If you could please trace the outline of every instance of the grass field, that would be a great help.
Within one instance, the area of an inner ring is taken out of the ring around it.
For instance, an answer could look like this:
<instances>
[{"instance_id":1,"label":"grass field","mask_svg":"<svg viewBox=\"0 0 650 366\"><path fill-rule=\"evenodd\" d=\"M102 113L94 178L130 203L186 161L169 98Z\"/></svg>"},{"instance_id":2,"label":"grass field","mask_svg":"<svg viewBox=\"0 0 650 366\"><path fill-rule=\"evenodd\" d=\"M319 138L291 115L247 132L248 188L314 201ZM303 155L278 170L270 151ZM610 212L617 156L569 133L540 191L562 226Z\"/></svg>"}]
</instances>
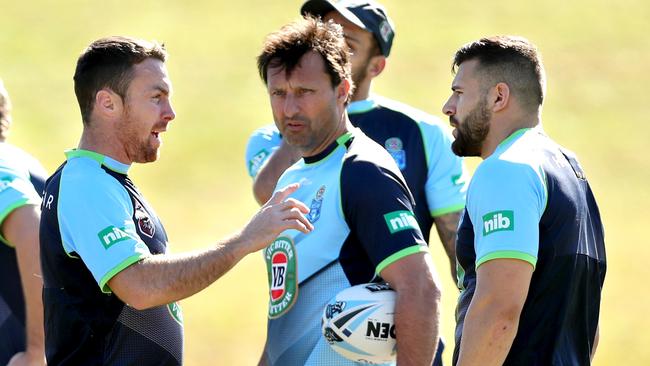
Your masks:
<instances>
[{"instance_id":1,"label":"grass field","mask_svg":"<svg viewBox=\"0 0 650 366\"><path fill-rule=\"evenodd\" d=\"M254 60L264 36L296 16L301 1L102 1L6 1L2 2L0 17L0 75L13 96L15 123L10 141L29 150L52 172L63 160L62 150L76 146L82 126L71 84L77 55L88 43L101 36L120 34L164 41L171 55L168 66L175 88L174 102L177 117L167 134L159 163L132 168L132 175L164 221L175 252L203 247L243 225L256 209L242 155L248 134L258 126L272 121L265 90L256 73ZM645 149L650 142L650 104L647 88L650 83L650 2L640 0L544 1L433 1L385 0L397 27L395 43L385 74L377 80L375 91L438 115L449 93L451 56L458 46L487 34L521 34L535 42L543 53L548 75L548 91L543 124L550 135L579 155L598 199L605 224L609 265L601 316L601 341L595 365L650 365L650 290L647 283L650 243L643 228L650 218L650 160ZM251 255L210 288L183 302L186 338L186 365L248 365L256 362L265 338L266 279L261 255ZM443 333L450 344L453 332L453 311L456 293L438 242L430 244L444 281Z\"/></svg>"}]
</instances>

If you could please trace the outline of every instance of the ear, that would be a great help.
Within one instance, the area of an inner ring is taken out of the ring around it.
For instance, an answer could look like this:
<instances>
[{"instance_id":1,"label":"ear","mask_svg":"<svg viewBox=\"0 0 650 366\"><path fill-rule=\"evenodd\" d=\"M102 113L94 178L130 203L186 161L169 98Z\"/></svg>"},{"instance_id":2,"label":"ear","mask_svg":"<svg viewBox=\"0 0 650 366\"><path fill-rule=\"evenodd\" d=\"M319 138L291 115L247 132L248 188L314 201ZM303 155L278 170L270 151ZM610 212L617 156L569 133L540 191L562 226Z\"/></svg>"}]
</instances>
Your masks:
<instances>
[{"instance_id":1,"label":"ear","mask_svg":"<svg viewBox=\"0 0 650 366\"><path fill-rule=\"evenodd\" d=\"M337 97L337 101L338 101L344 104L347 99L350 92L350 89L351 85L349 80L345 79L343 79L339 84L336 89Z\"/></svg>"},{"instance_id":2,"label":"ear","mask_svg":"<svg viewBox=\"0 0 650 366\"><path fill-rule=\"evenodd\" d=\"M381 74L381 73L384 69L386 65L387 60L385 56L381 55L377 55L379 56L373 56L368 64L367 69L367 75L368 75L372 78L376 77Z\"/></svg>"},{"instance_id":3,"label":"ear","mask_svg":"<svg viewBox=\"0 0 650 366\"><path fill-rule=\"evenodd\" d=\"M490 91L490 103L492 106L492 112L498 112L504 110L508 106L510 102L510 91L509 87L506 83L500 82Z\"/></svg>"},{"instance_id":4,"label":"ear","mask_svg":"<svg viewBox=\"0 0 650 366\"><path fill-rule=\"evenodd\" d=\"M122 99L118 94L107 88L105 88L98 91L95 96L95 104L93 109L93 113L97 113L98 115L103 117L104 119L108 118L109 119L121 115L122 111L124 107Z\"/></svg>"}]
</instances>

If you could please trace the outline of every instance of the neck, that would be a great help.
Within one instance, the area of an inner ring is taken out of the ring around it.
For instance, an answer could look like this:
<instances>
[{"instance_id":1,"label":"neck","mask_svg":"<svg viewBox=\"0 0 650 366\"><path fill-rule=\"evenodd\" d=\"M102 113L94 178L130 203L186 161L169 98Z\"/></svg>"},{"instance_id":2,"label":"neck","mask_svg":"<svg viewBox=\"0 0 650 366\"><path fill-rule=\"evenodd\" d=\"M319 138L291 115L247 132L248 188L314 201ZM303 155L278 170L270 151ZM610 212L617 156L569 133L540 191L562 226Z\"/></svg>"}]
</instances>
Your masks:
<instances>
[{"instance_id":1,"label":"neck","mask_svg":"<svg viewBox=\"0 0 650 366\"><path fill-rule=\"evenodd\" d=\"M338 124L336 128L315 148L310 150L302 150L301 153L303 157L309 157L314 156L322 152L329 146L338 138L353 128L346 112L344 108Z\"/></svg>"},{"instance_id":2,"label":"neck","mask_svg":"<svg viewBox=\"0 0 650 366\"><path fill-rule=\"evenodd\" d=\"M373 81L369 78L366 78L366 80L364 80L357 85L356 84L354 93L351 98L351 101L359 101L368 99L370 93L371 85L371 81Z\"/></svg>"},{"instance_id":3,"label":"neck","mask_svg":"<svg viewBox=\"0 0 650 366\"><path fill-rule=\"evenodd\" d=\"M525 128L533 128L540 124L541 119L539 114L534 116L527 116L500 121L494 117L490 123L490 130L483 144L481 151L481 158L485 159L492 155L496 149L501 143L518 130Z\"/></svg>"},{"instance_id":4,"label":"neck","mask_svg":"<svg viewBox=\"0 0 650 366\"><path fill-rule=\"evenodd\" d=\"M121 143L115 136L113 133L102 131L84 124L84 128L78 147L80 149L96 152L109 157L121 163L129 165L132 163Z\"/></svg>"}]
</instances>

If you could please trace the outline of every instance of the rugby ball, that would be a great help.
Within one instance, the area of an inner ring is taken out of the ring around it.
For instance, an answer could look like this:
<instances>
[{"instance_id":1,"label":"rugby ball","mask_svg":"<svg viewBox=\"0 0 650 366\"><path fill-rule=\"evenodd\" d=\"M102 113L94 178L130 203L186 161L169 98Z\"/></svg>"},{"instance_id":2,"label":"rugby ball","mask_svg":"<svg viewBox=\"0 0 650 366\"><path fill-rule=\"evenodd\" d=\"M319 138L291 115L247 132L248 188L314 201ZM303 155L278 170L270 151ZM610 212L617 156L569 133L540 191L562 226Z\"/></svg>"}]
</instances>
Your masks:
<instances>
[{"instance_id":1,"label":"rugby ball","mask_svg":"<svg viewBox=\"0 0 650 366\"><path fill-rule=\"evenodd\" d=\"M396 292L386 283L369 283L354 286L343 290L328 302L323 311L322 320L322 332L329 345L339 354L352 361L373 364L379 364L395 362L396 358L396 344L394 315Z\"/></svg>"}]
</instances>

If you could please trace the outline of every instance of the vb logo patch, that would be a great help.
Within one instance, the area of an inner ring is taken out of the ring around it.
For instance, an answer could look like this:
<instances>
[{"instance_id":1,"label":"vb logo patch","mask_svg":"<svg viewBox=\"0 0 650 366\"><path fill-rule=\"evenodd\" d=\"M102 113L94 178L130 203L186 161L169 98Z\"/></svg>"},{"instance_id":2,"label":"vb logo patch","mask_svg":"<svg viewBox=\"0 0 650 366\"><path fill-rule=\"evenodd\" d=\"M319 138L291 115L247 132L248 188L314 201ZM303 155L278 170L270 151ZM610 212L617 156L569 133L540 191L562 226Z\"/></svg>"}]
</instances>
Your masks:
<instances>
[{"instance_id":1,"label":"vb logo patch","mask_svg":"<svg viewBox=\"0 0 650 366\"><path fill-rule=\"evenodd\" d=\"M122 241L129 239L130 237L128 233L126 233L125 228L117 228L114 226L109 226L104 229L100 231L97 235L101 243L105 249L108 249L115 244Z\"/></svg>"},{"instance_id":2,"label":"vb logo patch","mask_svg":"<svg viewBox=\"0 0 650 366\"><path fill-rule=\"evenodd\" d=\"M307 218L312 224L316 222L320 218L320 214L324 195L326 187L324 185L320 187L311 203L309 212Z\"/></svg>"},{"instance_id":3,"label":"vb logo patch","mask_svg":"<svg viewBox=\"0 0 650 366\"><path fill-rule=\"evenodd\" d=\"M395 211L384 215L384 218L391 234L401 231L409 229L413 229L420 228L412 212L408 211Z\"/></svg>"},{"instance_id":4,"label":"vb logo patch","mask_svg":"<svg viewBox=\"0 0 650 366\"><path fill-rule=\"evenodd\" d=\"M405 152L403 149L403 144L400 138L395 137L391 137L385 141L385 149L388 151L395 161L400 170L404 170L406 167L406 157Z\"/></svg>"},{"instance_id":5,"label":"vb logo patch","mask_svg":"<svg viewBox=\"0 0 650 366\"><path fill-rule=\"evenodd\" d=\"M183 325L183 319L182 310L178 302L174 302L167 305L167 308L172 318L181 325Z\"/></svg>"},{"instance_id":6,"label":"vb logo patch","mask_svg":"<svg viewBox=\"0 0 650 366\"><path fill-rule=\"evenodd\" d=\"M296 300L298 294L297 271L297 260L295 254L295 246L291 238L285 237L278 237L265 251L265 260L267 267L267 271L269 286L269 293L270 297L268 315L271 319L279 317L283 315L292 307Z\"/></svg>"},{"instance_id":7,"label":"vb logo patch","mask_svg":"<svg viewBox=\"0 0 650 366\"><path fill-rule=\"evenodd\" d=\"M514 231L514 211L510 210L505 210L503 211L497 211L491 212L487 214L482 217L483 221L483 236L486 236L492 233L500 231Z\"/></svg>"}]
</instances>

